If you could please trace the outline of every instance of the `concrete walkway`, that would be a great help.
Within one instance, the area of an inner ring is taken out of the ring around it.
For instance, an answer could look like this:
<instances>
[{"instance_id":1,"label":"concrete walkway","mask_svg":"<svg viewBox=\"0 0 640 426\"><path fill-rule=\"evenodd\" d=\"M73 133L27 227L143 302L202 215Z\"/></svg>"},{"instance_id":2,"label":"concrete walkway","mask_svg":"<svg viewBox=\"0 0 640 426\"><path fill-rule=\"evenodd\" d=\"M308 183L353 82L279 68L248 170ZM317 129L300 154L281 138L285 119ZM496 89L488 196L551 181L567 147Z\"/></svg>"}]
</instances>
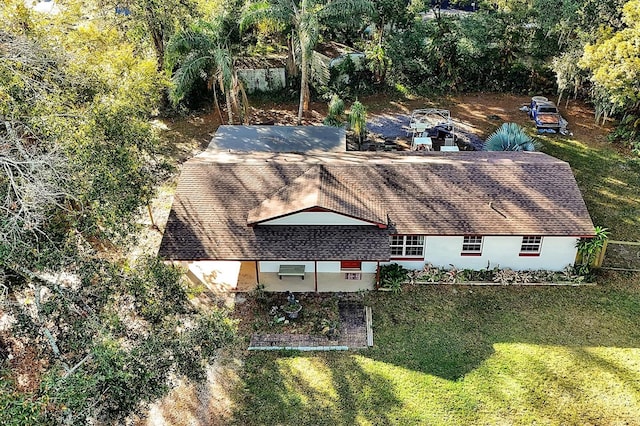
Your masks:
<instances>
[{"instance_id":1,"label":"concrete walkway","mask_svg":"<svg viewBox=\"0 0 640 426\"><path fill-rule=\"evenodd\" d=\"M331 340L324 336L304 334L253 334L248 350L281 350L320 351L362 349L367 348L367 342L372 341L372 337L368 340L368 334L373 332L368 328L365 308L361 303L347 302L338 302L340 321L340 334L337 339Z\"/></svg>"}]
</instances>

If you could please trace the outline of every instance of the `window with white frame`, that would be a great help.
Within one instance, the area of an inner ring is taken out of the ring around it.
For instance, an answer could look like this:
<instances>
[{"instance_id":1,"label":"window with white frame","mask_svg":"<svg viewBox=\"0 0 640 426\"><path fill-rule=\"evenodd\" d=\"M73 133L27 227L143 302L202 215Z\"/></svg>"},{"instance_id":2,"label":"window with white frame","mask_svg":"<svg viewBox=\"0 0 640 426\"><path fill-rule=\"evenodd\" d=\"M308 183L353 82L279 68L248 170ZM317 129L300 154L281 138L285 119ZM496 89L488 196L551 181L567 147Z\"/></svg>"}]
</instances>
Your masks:
<instances>
[{"instance_id":1,"label":"window with white frame","mask_svg":"<svg viewBox=\"0 0 640 426\"><path fill-rule=\"evenodd\" d=\"M523 236L522 241L520 252L522 254L535 254L540 253L542 238L541 236Z\"/></svg>"},{"instance_id":2,"label":"window with white frame","mask_svg":"<svg viewBox=\"0 0 640 426\"><path fill-rule=\"evenodd\" d=\"M390 241L391 257L422 257L424 254L424 245L425 237L423 236L395 235L390 237Z\"/></svg>"},{"instance_id":3,"label":"window with white frame","mask_svg":"<svg viewBox=\"0 0 640 426\"><path fill-rule=\"evenodd\" d=\"M462 248L462 254L480 254L482 250L482 246L483 238L482 236L464 236Z\"/></svg>"}]
</instances>

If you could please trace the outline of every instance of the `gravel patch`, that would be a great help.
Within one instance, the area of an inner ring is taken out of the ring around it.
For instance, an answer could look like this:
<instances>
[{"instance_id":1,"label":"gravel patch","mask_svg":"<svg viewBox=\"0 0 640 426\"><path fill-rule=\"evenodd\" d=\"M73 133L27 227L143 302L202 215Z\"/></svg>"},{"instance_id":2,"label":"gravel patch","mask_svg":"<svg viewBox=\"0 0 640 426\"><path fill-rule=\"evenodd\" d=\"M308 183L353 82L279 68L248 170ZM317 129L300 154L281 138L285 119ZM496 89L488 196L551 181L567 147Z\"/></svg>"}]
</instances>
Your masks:
<instances>
[{"instance_id":1,"label":"gravel patch","mask_svg":"<svg viewBox=\"0 0 640 426\"><path fill-rule=\"evenodd\" d=\"M409 114L397 113L384 113L371 116L367 123L367 128L370 133L384 139L405 139L410 141L412 132L409 126L410 118ZM456 135L459 141L465 144L472 146L474 150L482 150L484 142L479 136L465 129L463 124L453 119Z\"/></svg>"}]
</instances>

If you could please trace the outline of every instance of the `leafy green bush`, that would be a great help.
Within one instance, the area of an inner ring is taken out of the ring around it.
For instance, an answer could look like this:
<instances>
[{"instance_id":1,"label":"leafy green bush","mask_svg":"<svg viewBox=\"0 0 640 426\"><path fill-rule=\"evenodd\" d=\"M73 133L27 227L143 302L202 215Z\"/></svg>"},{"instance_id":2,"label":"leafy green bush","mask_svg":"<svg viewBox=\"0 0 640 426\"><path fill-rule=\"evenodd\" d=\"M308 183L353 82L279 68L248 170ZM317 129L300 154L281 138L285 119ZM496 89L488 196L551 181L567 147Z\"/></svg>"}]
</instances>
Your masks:
<instances>
[{"instance_id":1,"label":"leafy green bush","mask_svg":"<svg viewBox=\"0 0 640 426\"><path fill-rule=\"evenodd\" d=\"M581 238L577 243L576 247L577 247L580 260L576 265L576 269L580 274L585 275L589 274L598 254L603 247L608 237L608 232L607 228L597 226L595 229L595 236L592 238Z\"/></svg>"},{"instance_id":2,"label":"leafy green bush","mask_svg":"<svg viewBox=\"0 0 640 426\"><path fill-rule=\"evenodd\" d=\"M327 89L334 93L339 93L344 99L353 99L360 95L365 95L373 92L372 79L373 81L372 73L363 63L355 62L348 54L339 65L331 67L329 71L330 76Z\"/></svg>"},{"instance_id":3,"label":"leafy green bush","mask_svg":"<svg viewBox=\"0 0 640 426\"><path fill-rule=\"evenodd\" d=\"M131 274L128 283L129 291L136 297L136 306L143 318L154 323L159 323L165 316L176 313L184 313L186 309L186 290L181 279L182 271L177 267L165 264L158 258L150 257L142 260L138 269L139 273Z\"/></svg>"},{"instance_id":4,"label":"leafy green bush","mask_svg":"<svg viewBox=\"0 0 640 426\"><path fill-rule=\"evenodd\" d=\"M328 105L328 114L323 123L328 126L340 127L344 126L345 122L344 116L345 110L345 106L344 102L337 94L333 94Z\"/></svg>"},{"instance_id":5,"label":"leafy green bush","mask_svg":"<svg viewBox=\"0 0 640 426\"><path fill-rule=\"evenodd\" d=\"M389 289L395 293L402 291L402 284L409 280L409 270L396 263L380 266L380 283L383 288Z\"/></svg>"},{"instance_id":6,"label":"leafy green bush","mask_svg":"<svg viewBox=\"0 0 640 426\"><path fill-rule=\"evenodd\" d=\"M44 414L47 403L43 398L15 391L13 388L13 382L8 378L9 372L0 369L0 424L7 426L17 426L41 424L45 424Z\"/></svg>"},{"instance_id":7,"label":"leafy green bush","mask_svg":"<svg viewBox=\"0 0 640 426\"><path fill-rule=\"evenodd\" d=\"M610 141L616 142L620 142L628 146L635 154L640 155L640 117L635 114L629 114L620 121L614 131L610 133L608 137Z\"/></svg>"}]
</instances>

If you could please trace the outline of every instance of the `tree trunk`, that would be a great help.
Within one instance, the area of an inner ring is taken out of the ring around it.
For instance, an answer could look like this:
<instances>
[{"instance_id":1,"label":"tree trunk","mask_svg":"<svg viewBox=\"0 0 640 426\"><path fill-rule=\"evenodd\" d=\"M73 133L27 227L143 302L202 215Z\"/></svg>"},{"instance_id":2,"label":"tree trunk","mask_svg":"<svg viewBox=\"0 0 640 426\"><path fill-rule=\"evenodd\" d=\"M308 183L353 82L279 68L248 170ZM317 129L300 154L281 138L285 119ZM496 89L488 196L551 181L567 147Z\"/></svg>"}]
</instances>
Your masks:
<instances>
[{"instance_id":1,"label":"tree trunk","mask_svg":"<svg viewBox=\"0 0 640 426\"><path fill-rule=\"evenodd\" d=\"M301 125L303 113L309 110L309 91L308 72L307 55L302 51L301 60L301 79L300 100L297 121L297 125Z\"/></svg>"},{"instance_id":2,"label":"tree trunk","mask_svg":"<svg viewBox=\"0 0 640 426\"><path fill-rule=\"evenodd\" d=\"M227 112L228 124L233 125L233 116L231 104L230 94L229 92L231 89L225 87L224 80L222 74L219 74L218 78L218 82L221 93L225 96L225 100Z\"/></svg>"},{"instance_id":3,"label":"tree trunk","mask_svg":"<svg viewBox=\"0 0 640 426\"><path fill-rule=\"evenodd\" d=\"M238 83L238 89L240 93L241 97L241 122L246 125L250 124L249 123L249 103L248 98L243 84L240 80Z\"/></svg>"},{"instance_id":4,"label":"tree trunk","mask_svg":"<svg viewBox=\"0 0 640 426\"><path fill-rule=\"evenodd\" d=\"M295 77L298 75L298 67L297 67L294 55L294 38L293 33L287 38L287 45L288 51L286 65L286 69L290 76Z\"/></svg>"},{"instance_id":5,"label":"tree trunk","mask_svg":"<svg viewBox=\"0 0 640 426\"><path fill-rule=\"evenodd\" d=\"M214 102L215 109L217 112L220 120L220 124L222 124L224 121L221 111L219 103L217 96L217 90L215 86L216 85L213 85L212 90L213 90Z\"/></svg>"},{"instance_id":6,"label":"tree trunk","mask_svg":"<svg viewBox=\"0 0 640 426\"><path fill-rule=\"evenodd\" d=\"M162 25L156 18L154 11L151 5L147 3L144 8L145 12L145 18L147 26L147 29L152 39L157 61L157 69L160 73L164 66L164 55L165 51L164 42L164 35Z\"/></svg>"},{"instance_id":7,"label":"tree trunk","mask_svg":"<svg viewBox=\"0 0 640 426\"><path fill-rule=\"evenodd\" d=\"M164 44L163 37L161 33L157 31L152 31L152 35L157 59L157 68L158 72L162 72L164 65Z\"/></svg>"},{"instance_id":8,"label":"tree trunk","mask_svg":"<svg viewBox=\"0 0 640 426\"><path fill-rule=\"evenodd\" d=\"M226 104L227 110L228 120L228 124L231 125L233 124L233 118L231 102L230 98L228 93L225 93Z\"/></svg>"}]
</instances>

